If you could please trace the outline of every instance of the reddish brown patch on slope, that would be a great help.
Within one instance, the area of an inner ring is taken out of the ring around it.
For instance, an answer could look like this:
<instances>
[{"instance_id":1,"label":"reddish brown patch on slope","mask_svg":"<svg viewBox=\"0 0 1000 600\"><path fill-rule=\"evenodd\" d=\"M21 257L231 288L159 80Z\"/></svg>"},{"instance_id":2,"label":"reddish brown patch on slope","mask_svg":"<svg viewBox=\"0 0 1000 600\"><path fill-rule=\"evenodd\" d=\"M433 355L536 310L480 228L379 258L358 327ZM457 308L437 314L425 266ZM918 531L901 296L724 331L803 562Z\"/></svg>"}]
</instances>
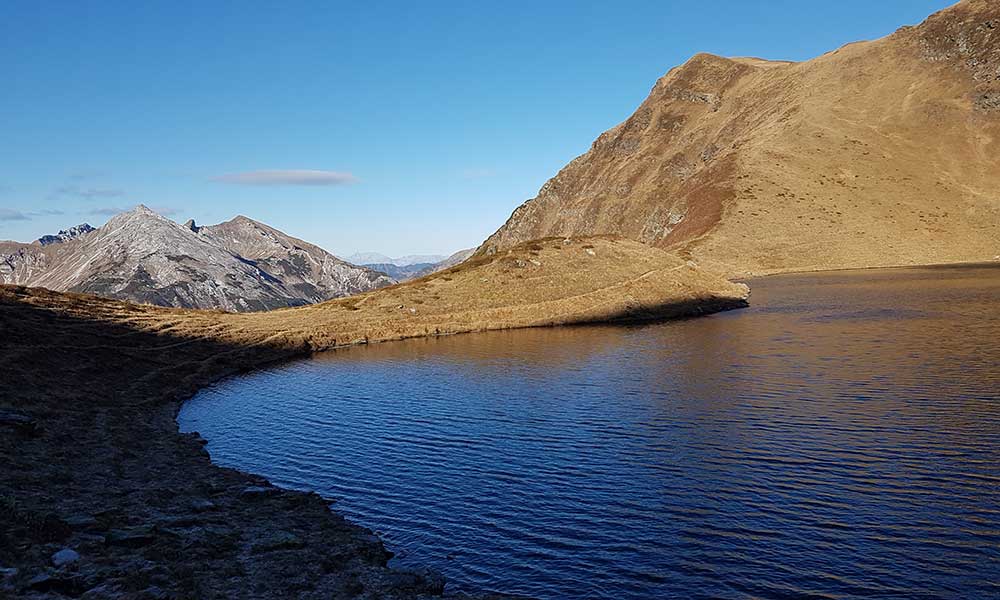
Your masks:
<instances>
[{"instance_id":1,"label":"reddish brown patch on slope","mask_svg":"<svg viewBox=\"0 0 1000 600\"><path fill-rule=\"evenodd\" d=\"M687 211L682 221L657 245L663 247L669 247L689 243L706 234L716 227L721 220L726 204L735 198L735 189L730 185L736 170L735 155L730 155L721 159L714 165L698 174L691 182L693 186L683 197L687 207Z\"/></svg>"}]
</instances>

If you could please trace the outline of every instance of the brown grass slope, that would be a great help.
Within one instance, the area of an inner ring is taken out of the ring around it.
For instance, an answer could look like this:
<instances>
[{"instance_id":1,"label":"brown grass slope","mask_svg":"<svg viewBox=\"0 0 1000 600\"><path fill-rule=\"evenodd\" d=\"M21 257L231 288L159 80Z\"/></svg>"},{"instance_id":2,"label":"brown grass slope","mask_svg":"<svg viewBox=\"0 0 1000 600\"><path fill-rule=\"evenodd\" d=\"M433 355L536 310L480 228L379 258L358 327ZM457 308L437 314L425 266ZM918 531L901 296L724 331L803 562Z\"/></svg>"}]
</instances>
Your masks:
<instances>
[{"instance_id":1,"label":"brown grass slope","mask_svg":"<svg viewBox=\"0 0 1000 600\"><path fill-rule=\"evenodd\" d=\"M649 96L628 120L598 137L587 153L571 162L485 242L480 252L490 252L543 236L614 234L672 250L731 276L784 271L990 260L1000 254L1000 1L965 0L913 27L903 28L885 39L852 44L802 64L699 54L658 81Z\"/></svg>"},{"instance_id":2,"label":"brown grass slope","mask_svg":"<svg viewBox=\"0 0 1000 600\"><path fill-rule=\"evenodd\" d=\"M399 573L386 568L387 554L376 537L330 512L319 496L275 489L259 478L212 466L197 437L178 435L175 415L180 402L202 386L230 374L318 350L356 343L479 330L696 314L746 305L747 287L708 275L667 253L631 241L599 238L588 240L552 239L529 243L491 257L483 257L409 283L318 305L251 314L165 308L15 286L0 287L0 597L45 597L49 592L84 598L422 598L441 594L441 578L421 573ZM64 546L80 553L79 562L57 569L50 564L51 555Z\"/></svg>"}]
</instances>

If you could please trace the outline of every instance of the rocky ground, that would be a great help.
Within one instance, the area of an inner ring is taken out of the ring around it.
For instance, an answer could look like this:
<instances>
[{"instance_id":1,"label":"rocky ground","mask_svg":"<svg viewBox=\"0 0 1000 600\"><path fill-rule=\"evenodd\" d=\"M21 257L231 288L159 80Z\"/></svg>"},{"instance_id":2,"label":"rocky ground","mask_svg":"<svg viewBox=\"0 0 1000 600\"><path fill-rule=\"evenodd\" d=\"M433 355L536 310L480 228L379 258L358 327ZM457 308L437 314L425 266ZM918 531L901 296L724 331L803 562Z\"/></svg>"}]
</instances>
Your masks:
<instances>
[{"instance_id":1,"label":"rocky ground","mask_svg":"<svg viewBox=\"0 0 1000 600\"><path fill-rule=\"evenodd\" d=\"M318 495L277 489L261 478L212 465L199 437L178 433L175 416L181 402L202 386L227 375L339 345L466 331L606 320L652 318L696 314L746 305L747 288L710 276L661 251L624 241L600 238L588 240L541 240L489 258L478 259L420 280L355 297L307 307L252 314L170 309L14 286L0 288L0 597L159 598L419 598L441 596L445 583L438 574L387 569L388 553L372 532L343 520Z\"/></svg>"}]
</instances>

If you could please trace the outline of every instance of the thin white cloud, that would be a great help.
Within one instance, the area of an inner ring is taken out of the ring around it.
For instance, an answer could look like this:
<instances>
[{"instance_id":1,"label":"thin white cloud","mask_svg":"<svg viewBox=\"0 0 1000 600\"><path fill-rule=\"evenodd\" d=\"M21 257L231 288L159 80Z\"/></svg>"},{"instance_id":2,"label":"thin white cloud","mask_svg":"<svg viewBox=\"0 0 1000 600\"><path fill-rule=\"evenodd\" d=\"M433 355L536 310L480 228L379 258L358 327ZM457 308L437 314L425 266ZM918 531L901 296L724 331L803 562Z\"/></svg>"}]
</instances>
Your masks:
<instances>
[{"instance_id":1,"label":"thin white cloud","mask_svg":"<svg viewBox=\"0 0 1000 600\"><path fill-rule=\"evenodd\" d=\"M90 200L100 198L106 199L107 198L121 197L125 194L124 190L116 188L106 188L84 187L73 185L59 187L54 191L55 195L66 196L71 196Z\"/></svg>"},{"instance_id":2,"label":"thin white cloud","mask_svg":"<svg viewBox=\"0 0 1000 600\"><path fill-rule=\"evenodd\" d=\"M0 221L21 221L31 219L28 215L20 211L12 209L0 208Z\"/></svg>"},{"instance_id":3,"label":"thin white cloud","mask_svg":"<svg viewBox=\"0 0 1000 600\"><path fill-rule=\"evenodd\" d=\"M291 169L289 170L262 170L227 174L211 178L214 181L224 183L240 185L267 186L280 186L284 185L301 186L330 186L350 184L359 180L351 173L331 171Z\"/></svg>"},{"instance_id":4,"label":"thin white cloud","mask_svg":"<svg viewBox=\"0 0 1000 600\"><path fill-rule=\"evenodd\" d=\"M36 211L21 211L13 209L0 208L0 221L22 221L32 219L36 217L47 216L64 215L63 211L55 209L44 209Z\"/></svg>"},{"instance_id":5,"label":"thin white cloud","mask_svg":"<svg viewBox=\"0 0 1000 600\"><path fill-rule=\"evenodd\" d=\"M107 176L106 172L95 170L84 170L71 173L66 178L71 181L81 181L90 180Z\"/></svg>"}]
</instances>

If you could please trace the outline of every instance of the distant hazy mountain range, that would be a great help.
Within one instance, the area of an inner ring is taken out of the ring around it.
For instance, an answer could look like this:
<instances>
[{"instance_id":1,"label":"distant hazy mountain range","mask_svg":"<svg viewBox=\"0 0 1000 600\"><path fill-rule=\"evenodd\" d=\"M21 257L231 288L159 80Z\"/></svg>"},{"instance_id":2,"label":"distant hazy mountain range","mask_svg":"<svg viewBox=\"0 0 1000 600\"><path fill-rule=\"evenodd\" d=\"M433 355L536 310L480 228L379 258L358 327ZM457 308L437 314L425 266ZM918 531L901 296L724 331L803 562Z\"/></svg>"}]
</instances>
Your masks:
<instances>
[{"instance_id":1,"label":"distant hazy mountain range","mask_svg":"<svg viewBox=\"0 0 1000 600\"><path fill-rule=\"evenodd\" d=\"M432 264L441 262L448 257L444 255L410 255L397 258L392 258L386 255L374 252L361 252L350 255L344 259L353 264L359 265L368 264L392 264L396 266L403 267L418 264Z\"/></svg>"},{"instance_id":2,"label":"distant hazy mountain range","mask_svg":"<svg viewBox=\"0 0 1000 600\"><path fill-rule=\"evenodd\" d=\"M467 249L456 252L450 256L436 255L410 255L397 258L391 258L383 254L371 252L353 254L347 257L348 262L382 272L399 281L420 277L454 265L463 261L471 255L475 249Z\"/></svg>"},{"instance_id":3,"label":"distant hazy mountain range","mask_svg":"<svg viewBox=\"0 0 1000 600\"><path fill-rule=\"evenodd\" d=\"M345 262L319 247L287 235L271 227L242 216L217 225L197 227L192 220L182 225L141 206L112 218L97 230L86 224L42 238L33 243L0 242L0 283L5 283L89 293L137 302L188 308L215 308L234 311L262 310L313 303L371 290L396 283L384 273Z\"/></svg>"}]
</instances>

